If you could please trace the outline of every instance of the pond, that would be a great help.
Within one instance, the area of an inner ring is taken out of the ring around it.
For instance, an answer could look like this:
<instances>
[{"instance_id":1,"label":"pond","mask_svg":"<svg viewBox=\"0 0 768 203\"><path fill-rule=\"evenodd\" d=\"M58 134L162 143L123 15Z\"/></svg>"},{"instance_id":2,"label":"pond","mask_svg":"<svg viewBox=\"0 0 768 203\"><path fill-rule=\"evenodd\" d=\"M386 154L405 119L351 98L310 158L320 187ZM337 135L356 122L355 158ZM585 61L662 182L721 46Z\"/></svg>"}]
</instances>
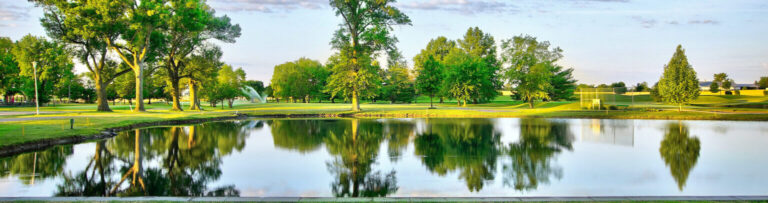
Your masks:
<instances>
[{"instance_id":1,"label":"pond","mask_svg":"<svg viewBox=\"0 0 768 203\"><path fill-rule=\"evenodd\" d=\"M627 120L577 119L452 118L448 119L274 119L213 122L194 125L156 127L122 132L114 138L73 145L59 146L40 151L0 158L0 196L281 196L341 197L490 196L539 196L762 195L768 194L768 125L763 122Z\"/></svg>"}]
</instances>

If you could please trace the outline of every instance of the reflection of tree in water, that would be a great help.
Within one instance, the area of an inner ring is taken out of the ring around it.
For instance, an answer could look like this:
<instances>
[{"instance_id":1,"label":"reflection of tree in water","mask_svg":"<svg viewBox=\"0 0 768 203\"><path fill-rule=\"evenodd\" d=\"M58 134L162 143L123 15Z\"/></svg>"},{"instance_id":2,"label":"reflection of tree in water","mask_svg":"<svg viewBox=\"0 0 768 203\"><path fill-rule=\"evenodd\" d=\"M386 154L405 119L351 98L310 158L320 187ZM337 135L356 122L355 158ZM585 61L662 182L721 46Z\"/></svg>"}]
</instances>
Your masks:
<instances>
[{"instance_id":1,"label":"reflection of tree in water","mask_svg":"<svg viewBox=\"0 0 768 203\"><path fill-rule=\"evenodd\" d=\"M396 183L395 172L393 171L383 177L379 172L372 173L371 165L375 163L381 143L384 138L382 135L382 124L377 121L352 119L353 120L340 120L339 125L333 126L341 128L337 130L332 130L324 140L330 154L338 156L332 162L328 163L328 170L336 176L336 180L332 183L332 190L335 196L342 197L367 197L384 196L396 192L397 188Z\"/></svg>"},{"instance_id":2,"label":"reflection of tree in water","mask_svg":"<svg viewBox=\"0 0 768 203\"><path fill-rule=\"evenodd\" d=\"M398 161L401 157L403 152L409 144L410 139L415 133L415 125L413 121L409 121L393 119L389 119L382 122L384 127L383 134L387 140L388 146L388 154L391 161L394 162Z\"/></svg>"},{"instance_id":3,"label":"reflection of tree in water","mask_svg":"<svg viewBox=\"0 0 768 203\"><path fill-rule=\"evenodd\" d=\"M85 170L74 175L68 173L62 175L65 184L58 185L56 196L104 196L108 194L111 184L113 184L108 176L110 176L115 173L115 167L113 167L114 156L105 146L106 141L98 141L96 143L94 155L86 166Z\"/></svg>"},{"instance_id":4,"label":"reflection of tree in water","mask_svg":"<svg viewBox=\"0 0 768 203\"><path fill-rule=\"evenodd\" d=\"M0 177L13 176L17 176L25 184L34 184L35 180L42 180L56 176L62 173L66 160L73 153L73 149L72 145L67 145L63 146L56 146L42 151L34 152L30 152L9 157L0 158Z\"/></svg>"},{"instance_id":5,"label":"reflection of tree in water","mask_svg":"<svg viewBox=\"0 0 768 203\"><path fill-rule=\"evenodd\" d=\"M338 125L338 121L334 120L304 119L300 120L292 119L277 119L266 121L270 126L273 139L274 145L279 148L298 151L302 153L311 152L318 149L322 145L324 137L332 130L334 125Z\"/></svg>"},{"instance_id":6,"label":"reflection of tree in water","mask_svg":"<svg viewBox=\"0 0 768 203\"><path fill-rule=\"evenodd\" d=\"M660 149L659 149L661 156L665 163L670 169L671 174L677 183L680 191L682 191L686 183L689 173L696 163L699 156L700 148L700 140L696 137L689 137L689 131L687 126L680 123L669 123L667 129L664 139L662 140Z\"/></svg>"},{"instance_id":7,"label":"reflection of tree in water","mask_svg":"<svg viewBox=\"0 0 768 203\"><path fill-rule=\"evenodd\" d=\"M422 161L428 170L439 175L443 176L458 169L461 178L466 182L467 186L470 191L480 191L486 182L493 180L496 167L496 159L500 151L500 133L497 132L492 121L488 119L430 119L427 124L427 132L416 137L415 141L415 154L422 157Z\"/></svg>"},{"instance_id":8,"label":"reflection of tree in water","mask_svg":"<svg viewBox=\"0 0 768 203\"><path fill-rule=\"evenodd\" d=\"M64 183L58 186L57 196L93 196L97 195L106 196L134 196L138 195L161 196L236 196L240 193L232 186L225 186L208 190L207 185L221 177L221 158L229 154L235 150L239 151L244 149L248 126L252 126L252 121L238 121L234 122L216 122L187 127L154 128L124 132L106 142L97 143L97 150L92 161L95 166L88 165L85 170L74 175L64 175ZM158 166L146 166L145 162L159 162ZM119 179L112 179L118 174Z\"/></svg>"},{"instance_id":9,"label":"reflection of tree in water","mask_svg":"<svg viewBox=\"0 0 768 203\"><path fill-rule=\"evenodd\" d=\"M504 185L511 186L516 190L532 190L537 188L539 184L548 184L552 175L558 179L562 177L562 169L551 165L551 159L564 149L571 150L573 137L569 131L566 122L552 121L544 119L521 119L520 130L520 140L516 143L510 143L506 149L506 153L512 161L508 165L503 165L504 179Z\"/></svg>"},{"instance_id":10,"label":"reflection of tree in water","mask_svg":"<svg viewBox=\"0 0 768 203\"><path fill-rule=\"evenodd\" d=\"M337 156L327 164L328 170L336 177L331 185L334 195L341 197L368 197L385 196L397 191L395 172L383 174L379 171L373 172L372 167L376 160L382 142L387 139L398 144L403 141L394 139L405 139L406 145L408 138L401 135L384 136L384 134L393 134L400 133L402 128L408 128L404 124L361 119L319 120L306 120L276 119L268 122L272 131L275 147L303 152L309 152L317 149L324 143L330 154ZM395 150L402 150L402 147L395 145ZM401 153L397 151L391 153Z\"/></svg>"}]
</instances>

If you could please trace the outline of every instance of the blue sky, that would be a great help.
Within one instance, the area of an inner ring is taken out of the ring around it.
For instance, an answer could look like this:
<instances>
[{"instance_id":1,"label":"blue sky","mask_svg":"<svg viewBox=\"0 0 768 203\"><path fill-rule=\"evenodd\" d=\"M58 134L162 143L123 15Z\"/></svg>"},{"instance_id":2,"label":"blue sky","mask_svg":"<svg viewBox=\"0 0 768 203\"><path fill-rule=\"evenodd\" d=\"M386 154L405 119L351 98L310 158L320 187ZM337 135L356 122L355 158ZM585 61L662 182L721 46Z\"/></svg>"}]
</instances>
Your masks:
<instances>
[{"instance_id":1,"label":"blue sky","mask_svg":"<svg viewBox=\"0 0 768 203\"><path fill-rule=\"evenodd\" d=\"M768 1L760 0L658 0L514 0L400 0L397 4L413 21L413 26L397 26L395 34L400 40L398 45L405 57L410 59L424 47L430 39L440 36L456 39L462 37L467 28L477 26L494 36L497 42L521 34L528 34L550 42L564 50L564 58L559 64L576 69L574 75L579 82L591 84L624 81L629 85L644 81L652 83L657 81L677 44L682 44L700 79L711 80L714 73L726 72L739 83L750 83L762 76L768 76ZM331 35L341 21L324 0L208 0L218 13L228 15L243 28L241 37L233 44L222 44L225 62L245 68L249 79L269 81L275 65L305 57L323 62L334 52L329 45ZM38 22L43 10L23 0L2 0L0 4L0 36L7 36L16 40L29 33L42 36L46 34Z\"/></svg>"}]
</instances>

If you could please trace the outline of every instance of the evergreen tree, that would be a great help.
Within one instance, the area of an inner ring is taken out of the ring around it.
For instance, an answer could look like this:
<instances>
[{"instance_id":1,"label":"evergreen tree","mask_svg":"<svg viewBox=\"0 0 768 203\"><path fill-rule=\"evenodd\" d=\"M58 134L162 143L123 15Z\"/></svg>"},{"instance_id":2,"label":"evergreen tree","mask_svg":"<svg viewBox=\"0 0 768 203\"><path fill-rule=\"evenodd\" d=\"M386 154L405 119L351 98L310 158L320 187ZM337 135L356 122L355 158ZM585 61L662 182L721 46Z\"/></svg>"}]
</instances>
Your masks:
<instances>
[{"instance_id":1,"label":"evergreen tree","mask_svg":"<svg viewBox=\"0 0 768 203\"><path fill-rule=\"evenodd\" d=\"M686 104L695 99L700 95L699 86L699 81L693 68L689 63L685 54L685 50L679 44L674 54L667 65L665 66L663 75L660 79L658 85L659 94L664 102L678 105L680 112L682 109L682 105Z\"/></svg>"}]
</instances>

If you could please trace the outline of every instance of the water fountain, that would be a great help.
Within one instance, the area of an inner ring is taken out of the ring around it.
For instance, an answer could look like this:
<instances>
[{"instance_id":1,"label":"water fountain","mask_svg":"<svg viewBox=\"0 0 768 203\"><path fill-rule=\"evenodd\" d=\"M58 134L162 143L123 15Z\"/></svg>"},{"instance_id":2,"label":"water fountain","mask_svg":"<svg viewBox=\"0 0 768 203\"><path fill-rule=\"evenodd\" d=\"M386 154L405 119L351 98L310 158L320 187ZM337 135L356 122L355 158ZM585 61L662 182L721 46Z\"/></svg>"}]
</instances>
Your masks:
<instances>
[{"instance_id":1,"label":"water fountain","mask_svg":"<svg viewBox=\"0 0 768 203\"><path fill-rule=\"evenodd\" d=\"M256 90L249 86L246 86L240 90L249 98L252 103L256 103L258 99L259 104L260 103L267 103L267 95L263 95L259 94Z\"/></svg>"}]
</instances>

